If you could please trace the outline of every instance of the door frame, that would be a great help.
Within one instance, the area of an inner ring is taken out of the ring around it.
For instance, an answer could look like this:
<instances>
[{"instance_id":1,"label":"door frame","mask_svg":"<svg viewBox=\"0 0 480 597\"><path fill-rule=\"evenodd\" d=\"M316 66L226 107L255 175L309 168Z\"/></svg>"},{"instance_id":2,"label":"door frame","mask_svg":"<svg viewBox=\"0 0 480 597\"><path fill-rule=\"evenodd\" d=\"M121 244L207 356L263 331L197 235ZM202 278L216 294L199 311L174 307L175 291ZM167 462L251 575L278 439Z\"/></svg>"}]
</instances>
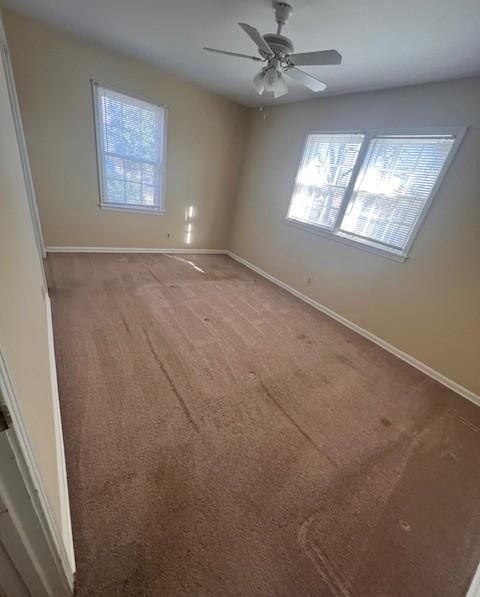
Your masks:
<instances>
[{"instance_id":1,"label":"door frame","mask_svg":"<svg viewBox=\"0 0 480 597\"><path fill-rule=\"evenodd\" d=\"M3 429L0 433L0 503L3 513L0 517L0 539L19 574L29 590L34 597L67 597L73 593L74 572L59 529L55 521L29 438L23 422L19 406L3 355L0 351L0 410L2 414L1 420Z\"/></svg>"},{"instance_id":2,"label":"door frame","mask_svg":"<svg viewBox=\"0 0 480 597\"><path fill-rule=\"evenodd\" d=\"M29 591L3 545L2 541L0 539L0 594L8 597L11 595L17 597L32 597ZM4 505L0 504L0 534L5 525L4 525L3 517L9 514Z\"/></svg>"}]
</instances>

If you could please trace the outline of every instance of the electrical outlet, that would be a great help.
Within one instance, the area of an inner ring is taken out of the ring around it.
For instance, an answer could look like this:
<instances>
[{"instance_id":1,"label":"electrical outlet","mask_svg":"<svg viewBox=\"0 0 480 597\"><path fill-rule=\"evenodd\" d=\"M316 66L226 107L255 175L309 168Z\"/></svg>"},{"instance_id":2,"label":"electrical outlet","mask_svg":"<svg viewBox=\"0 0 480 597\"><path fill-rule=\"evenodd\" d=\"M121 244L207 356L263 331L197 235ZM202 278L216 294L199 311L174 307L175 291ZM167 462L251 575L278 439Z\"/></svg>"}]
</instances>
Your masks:
<instances>
[{"instance_id":1,"label":"electrical outlet","mask_svg":"<svg viewBox=\"0 0 480 597\"><path fill-rule=\"evenodd\" d=\"M313 280L314 279L310 276L306 278L306 282L307 284L311 284Z\"/></svg>"}]
</instances>

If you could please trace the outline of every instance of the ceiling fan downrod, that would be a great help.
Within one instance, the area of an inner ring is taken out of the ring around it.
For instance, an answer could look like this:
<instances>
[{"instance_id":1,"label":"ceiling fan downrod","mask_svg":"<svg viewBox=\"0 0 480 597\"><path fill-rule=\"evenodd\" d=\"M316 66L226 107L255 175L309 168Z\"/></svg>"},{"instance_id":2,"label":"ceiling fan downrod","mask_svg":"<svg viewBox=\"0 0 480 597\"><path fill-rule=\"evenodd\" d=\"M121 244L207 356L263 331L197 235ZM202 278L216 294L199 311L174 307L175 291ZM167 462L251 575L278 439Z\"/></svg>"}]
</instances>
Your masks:
<instances>
[{"instance_id":1,"label":"ceiling fan downrod","mask_svg":"<svg viewBox=\"0 0 480 597\"><path fill-rule=\"evenodd\" d=\"M275 15L275 19L277 23L277 31L276 35L280 35L283 27L288 21L293 11L293 7L288 3L279 1L280 2L274 2L273 6L273 10Z\"/></svg>"}]
</instances>

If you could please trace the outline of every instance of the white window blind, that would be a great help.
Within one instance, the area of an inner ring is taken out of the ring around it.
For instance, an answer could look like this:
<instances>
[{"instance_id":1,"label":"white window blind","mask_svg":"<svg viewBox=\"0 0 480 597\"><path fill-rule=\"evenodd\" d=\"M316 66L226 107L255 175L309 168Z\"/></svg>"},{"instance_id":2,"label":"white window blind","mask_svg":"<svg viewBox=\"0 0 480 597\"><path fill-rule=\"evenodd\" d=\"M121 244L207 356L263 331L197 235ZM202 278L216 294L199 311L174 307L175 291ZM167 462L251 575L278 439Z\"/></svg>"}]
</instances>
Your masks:
<instances>
[{"instance_id":1,"label":"white window blind","mask_svg":"<svg viewBox=\"0 0 480 597\"><path fill-rule=\"evenodd\" d=\"M289 218L328 228L333 228L355 165L363 138L361 134L315 134L308 135L301 164L296 177L295 186L288 214Z\"/></svg>"},{"instance_id":2,"label":"white window blind","mask_svg":"<svg viewBox=\"0 0 480 597\"><path fill-rule=\"evenodd\" d=\"M386 136L372 139L363 165L356 182L354 192L341 225L341 230L398 249L404 248L432 191L454 142L454 136L409 136Z\"/></svg>"},{"instance_id":3,"label":"white window blind","mask_svg":"<svg viewBox=\"0 0 480 597\"><path fill-rule=\"evenodd\" d=\"M351 244L359 243L384 253L392 253L401 258L405 257L421 220L425 213L455 148L464 133L464 128L443 134L404 134L314 133L308 135L296 179L286 219L306 225Z\"/></svg>"},{"instance_id":4,"label":"white window blind","mask_svg":"<svg viewBox=\"0 0 480 597\"><path fill-rule=\"evenodd\" d=\"M160 211L163 207L163 194L165 130L165 108L147 102L95 84L94 86L96 109L97 141L99 152L99 166L101 185L101 206L146 211Z\"/></svg>"}]
</instances>

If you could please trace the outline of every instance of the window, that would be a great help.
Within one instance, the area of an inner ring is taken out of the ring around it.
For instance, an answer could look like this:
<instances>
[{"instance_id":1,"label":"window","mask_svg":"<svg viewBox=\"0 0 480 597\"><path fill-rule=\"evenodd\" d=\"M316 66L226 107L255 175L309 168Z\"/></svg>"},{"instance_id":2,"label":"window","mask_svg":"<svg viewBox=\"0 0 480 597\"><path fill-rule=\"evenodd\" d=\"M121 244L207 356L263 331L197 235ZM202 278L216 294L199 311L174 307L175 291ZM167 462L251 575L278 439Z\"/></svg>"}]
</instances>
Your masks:
<instances>
[{"instance_id":1,"label":"window","mask_svg":"<svg viewBox=\"0 0 480 597\"><path fill-rule=\"evenodd\" d=\"M391 134L330 134L314 133L308 134L288 212L287 219L302 224L350 243L360 244L372 250L404 258L443 174L464 131L456 131L443 134L409 135Z\"/></svg>"},{"instance_id":2,"label":"window","mask_svg":"<svg viewBox=\"0 0 480 597\"><path fill-rule=\"evenodd\" d=\"M163 189L164 181L166 110L164 108L104 87L94 83L94 93L100 188L100 207L145 212L161 212L163 208Z\"/></svg>"},{"instance_id":3,"label":"window","mask_svg":"<svg viewBox=\"0 0 480 597\"><path fill-rule=\"evenodd\" d=\"M308 136L301 164L297 175L294 193L294 198L291 202L288 217L332 229L337 218L364 136L360 134L333 135L317 134L312 134Z\"/></svg>"}]
</instances>

